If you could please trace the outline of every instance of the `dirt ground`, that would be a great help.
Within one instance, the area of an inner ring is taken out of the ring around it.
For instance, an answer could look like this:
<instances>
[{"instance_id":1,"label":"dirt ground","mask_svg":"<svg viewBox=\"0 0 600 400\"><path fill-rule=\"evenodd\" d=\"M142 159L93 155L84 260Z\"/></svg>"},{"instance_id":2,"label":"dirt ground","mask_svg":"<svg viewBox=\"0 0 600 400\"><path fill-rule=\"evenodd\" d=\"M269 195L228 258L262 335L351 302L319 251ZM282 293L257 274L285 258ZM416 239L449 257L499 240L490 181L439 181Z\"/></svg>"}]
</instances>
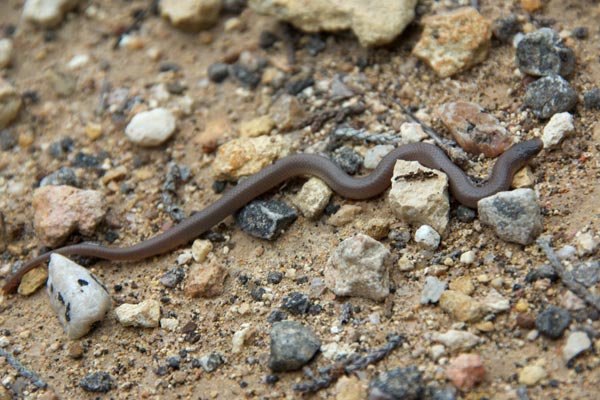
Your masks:
<instances>
[{"instance_id":1,"label":"dirt ground","mask_svg":"<svg viewBox=\"0 0 600 400\"><path fill-rule=\"evenodd\" d=\"M254 118L276 92L261 85L253 90L242 89L232 78L219 85L207 81L207 67L245 49L284 65L287 57L281 42L267 54L257 46L261 30L279 31L276 21L247 10L238 16L244 29L226 30L223 25L235 15L223 15L218 25L202 34L183 33L151 13L142 20L139 35L143 48L115 48L119 35L133 23L132 13L148 8L148 1L89 1L54 31L36 30L20 23L22 0L0 1L0 28L17 25L13 65L3 74L21 92L37 93L38 101L29 100L12 126L20 145L13 150L0 152L0 208L9 229L19 231L1 257L3 271L17 260L26 260L40 250L32 225L31 195L42 177L73 161L49 157L49 145L68 136L74 140L75 153L107 156L112 166L125 166L128 172L124 179L134 190L124 193L102 184L96 170L78 168L81 187L104 191L110 207L108 220L91 239L105 242L107 231L117 231L119 239L112 245L132 245L173 224L171 218L160 209L162 184L170 160L191 167L192 181L180 186L178 201L188 216L219 198L214 192L210 165L215 155L204 153L197 137L216 121L224 126L219 144L236 137L239 123ZM178 318L180 328L190 321L197 323L200 340L189 344L179 330L124 328L110 314L91 334L75 342L67 339L42 289L30 297L11 295L0 306L0 336L10 332L8 351L47 382L49 390L39 390L19 377L20 395L28 399L53 393L60 398L297 398L291 386L306 378L302 372L280 373L278 383L267 385L269 344L267 315L292 291L307 292L312 278L321 277L327 259L340 241L360 231L361 224L375 217L392 217L385 195L362 203L334 197L334 204L360 204L364 211L356 223L337 229L326 223L327 216L312 222L301 217L273 243L251 237L236 228L232 218L225 220L226 242L215 243L215 253L229 269L224 295L210 299L188 299L180 289L167 290L157 280L174 265L179 251L136 263L97 262L91 268L110 289L114 304L160 298L162 315ZM475 296L488 292L490 285L476 280L483 274L504 279L501 294L516 304L515 284L522 284L533 316L547 304L558 304L566 290L558 282L545 289L524 283L526 272L547 262L537 245L523 246L502 242L491 230L474 223L464 223L453 217L437 254L425 257L412 241L405 249L390 249L396 257L406 253L416 257L418 268L409 272L393 271L392 318L383 317L387 305L358 298L338 299L329 291L316 300L325 309L321 314L293 317L311 327L324 343L352 344L362 351L380 347L391 332L405 335L410 342L358 376L365 385L378 372L414 364L422 370L425 384L445 387L444 366L428 358L428 333L449 330L457 323L438 307L418 305L426 270L454 252L477 248L480 266L467 267L458 263L440 274L445 281L468 275L476 284ZM545 123L520 110L526 83L516 72L513 47L495 42L485 62L450 79L441 79L409 53L421 31L416 21L391 46L367 51L349 33L323 34L326 50L313 57L299 44L293 71L314 71L315 80L330 79L338 74L356 75L365 80L367 111L347 121L358 126L398 127L407 118L389 102L388 95L408 84L414 94L403 99L404 104L426 110L436 131L447 136L433 110L444 102L462 99L479 103L527 138L539 136ZM530 342L515 322L516 311L497 315L492 332L477 334L486 340L472 351L481 355L486 369L485 381L461 397L468 399L516 399L517 375L523 366L544 359L548 377L529 389L530 399L597 399L600 380L600 355L591 350L567 367L560 355L565 338L553 341L541 337ZM576 131L559 149L539 155L532 165L544 218L545 234L553 234L556 248L573 243L576 232L600 229L599 178L600 125L597 114L579 105L574 113ZM185 94L195 101L193 114L178 116L178 133L166 144L155 149L143 149L129 142L123 133L126 122L97 112L102 84L106 79L113 88L126 87L147 101L155 84L175 79L187 86ZM588 26L588 39L567 38L567 44L576 52L578 63L571 82L580 93L600 84L600 5L596 0L548 1L530 19L537 28L540 20L555 19L550 26L560 32ZM89 54L93 61L75 72L78 88L67 98L58 97L50 85L49 70L64 66L77 54ZM183 361L181 369L159 377L155 372L168 356L187 349L188 359L218 351L227 362L209 374ZM116 379L116 387L106 395L85 392L79 386L80 379L93 371L106 371ZM527 16L515 2L480 2L480 13L490 20L512 13ZM360 308L357 318L367 320L335 335L330 329L338 322L342 304L348 301ZM238 354L231 353L232 335L246 322L257 329L257 337ZM271 290L271 300L256 302L250 296L250 287L239 279L242 274ZM314 133L303 129L301 149L327 137L331 124ZM265 282L269 271L284 271L285 277L278 286ZM102 125L101 136L93 140L84 130L91 122ZM181 71L159 74L159 66L167 61L180 65ZM299 185L271 192L270 197L286 199ZM335 398L335 386L316 393L313 398ZM0 359L0 380L15 372ZM331 363L321 355L309 365L314 368ZM588 319L573 325L590 325L598 333L600 323ZM155 61L146 54L149 48L157 48L162 56ZM77 344L84 350L81 359L70 357ZM370 314L381 313L380 323L368 322ZM377 103L389 110L382 113L372 112ZM369 63L363 71L355 66L365 59ZM318 108L304 99L306 109ZM119 293L111 289L118 284L124 287ZM485 172L491 163L484 162L481 171ZM485 263L493 255L496 261Z\"/></svg>"}]
</instances>

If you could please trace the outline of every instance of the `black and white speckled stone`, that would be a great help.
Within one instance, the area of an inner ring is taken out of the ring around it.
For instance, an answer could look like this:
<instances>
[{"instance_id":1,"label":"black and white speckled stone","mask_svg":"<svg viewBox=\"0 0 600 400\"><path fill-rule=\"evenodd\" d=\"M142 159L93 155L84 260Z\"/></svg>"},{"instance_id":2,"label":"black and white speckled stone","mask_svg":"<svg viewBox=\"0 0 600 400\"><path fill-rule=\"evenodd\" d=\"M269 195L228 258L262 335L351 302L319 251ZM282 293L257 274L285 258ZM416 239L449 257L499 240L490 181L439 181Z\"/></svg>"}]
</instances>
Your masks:
<instances>
[{"instance_id":1,"label":"black and white speckled stone","mask_svg":"<svg viewBox=\"0 0 600 400\"><path fill-rule=\"evenodd\" d=\"M576 105L578 101L578 97L577 92L570 83L558 75L551 75L539 79L527 86L524 101L525 105L531 109L537 118L547 119L558 113L572 110Z\"/></svg>"},{"instance_id":2,"label":"black and white speckled stone","mask_svg":"<svg viewBox=\"0 0 600 400\"><path fill-rule=\"evenodd\" d=\"M414 400L423 398L425 391L422 380L421 373L416 366L410 366L406 368L397 368L382 373L372 379L369 385L369 400L391 400L395 399Z\"/></svg>"},{"instance_id":3,"label":"black and white speckled stone","mask_svg":"<svg viewBox=\"0 0 600 400\"><path fill-rule=\"evenodd\" d=\"M88 333L96 323L102 320L111 308L111 299L107 289L100 280L84 268L65 257L58 254L52 254L49 265L49 276L47 282L47 288L51 304L59 319L69 339L78 339Z\"/></svg>"},{"instance_id":4,"label":"black and white speckled stone","mask_svg":"<svg viewBox=\"0 0 600 400\"><path fill-rule=\"evenodd\" d=\"M270 349L269 367L275 372L293 371L299 369L306 364L315 356L316 352L320 349L321 343L311 329L298 322L292 321L282 321L274 323L271 329L270 336L271 340Z\"/></svg>"},{"instance_id":5,"label":"black and white speckled stone","mask_svg":"<svg viewBox=\"0 0 600 400\"><path fill-rule=\"evenodd\" d=\"M264 239L273 240L277 238L279 234L296 220L297 216L297 212L286 204L282 202L273 200L269 201L256 200L246 205L236 216L237 225L245 232L253 236Z\"/></svg>"},{"instance_id":6,"label":"black and white speckled stone","mask_svg":"<svg viewBox=\"0 0 600 400\"><path fill-rule=\"evenodd\" d=\"M566 46L558 33L551 29L545 27L524 36L519 42L515 53L517 65L521 72L535 76L559 75L566 77L572 74L575 66L575 55L572 49Z\"/></svg>"}]
</instances>

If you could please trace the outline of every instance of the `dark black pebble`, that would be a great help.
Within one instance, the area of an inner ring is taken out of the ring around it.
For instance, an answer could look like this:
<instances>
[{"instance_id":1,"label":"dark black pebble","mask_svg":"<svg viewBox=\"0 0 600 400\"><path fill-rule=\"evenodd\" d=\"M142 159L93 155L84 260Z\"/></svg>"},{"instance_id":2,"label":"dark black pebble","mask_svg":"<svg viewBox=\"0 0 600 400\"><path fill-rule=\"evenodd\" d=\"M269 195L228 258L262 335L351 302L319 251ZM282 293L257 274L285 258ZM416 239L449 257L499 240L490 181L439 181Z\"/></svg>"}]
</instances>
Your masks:
<instances>
[{"instance_id":1,"label":"dark black pebble","mask_svg":"<svg viewBox=\"0 0 600 400\"><path fill-rule=\"evenodd\" d=\"M418 370L416 366L411 366L404 368L397 368L381 373L369 382L369 399L386 400L398 399L409 400L415 400L422 399L424 395L425 389L423 385L421 374Z\"/></svg>"},{"instance_id":2,"label":"dark black pebble","mask_svg":"<svg viewBox=\"0 0 600 400\"><path fill-rule=\"evenodd\" d=\"M466 223L470 223L474 221L477 215L475 210L472 209L463 205L459 205L456 209L455 214L457 218L460 222Z\"/></svg>"},{"instance_id":3,"label":"dark black pebble","mask_svg":"<svg viewBox=\"0 0 600 400\"><path fill-rule=\"evenodd\" d=\"M596 110L600 110L600 89L598 88L593 88L583 94L583 104L586 109Z\"/></svg>"},{"instance_id":4,"label":"dark black pebble","mask_svg":"<svg viewBox=\"0 0 600 400\"><path fill-rule=\"evenodd\" d=\"M526 35L519 41L516 51L516 63L521 72L535 76L542 76L559 75L565 77L571 76L575 66L575 55L572 49L568 48L563 42L558 33L549 28L543 28Z\"/></svg>"},{"instance_id":5,"label":"dark black pebble","mask_svg":"<svg viewBox=\"0 0 600 400\"><path fill-rule=\"evenodd\" d=\"M285 310L294 315L304 314L308 312L311 304L308 296L298 292L293 292L283 298L281 308Z\"/></svg>"},{"instance_id":6,"label":"dark black pebble","mask_svg":"<svg viewBox=\"0 0 600 400\"><path fill-rule=\"evenodd\" d=\"M177 286L183 280L185 276L185 270L181 267L174 267L161 276L160 283L164 286L169 288L173 288Z\"/></svg>"},{"instance_id":7,"label":"dark black pebble","mask_svg":"<svg viewBox=\"0 0 600 400\"><path fill-rule=\"evenodd\" d=\"M271 324L281 321L286 320L288 315L283 311L279 309L276 309L271 312L267 318L267 322Z\"/></svg>"},{"instance_id":8,"label":"dark black pebble","mask_svg":"<svg viewBox=\"0 0 600 400\"><path fill-rule=\"evenodd\" d=\"M222 11L224 13L239 14L240 13L246 8L247 4L247 0L223 0L221 1Z\"/></svg>"},{"instance_id":9,"label":"dark black pebble","mask_svg":"<svg viewBox=\"0 0 600 400\"><path fill-rule=\"evenodd\" d=\"M275 374L270 374L264 377L264 382L267 384L272 385L278 382L279 380L279 376Z\"/></svg>"},{"instance_id":10,"label":"dark black pebble","mask_svg":"<svg viewBox=\"0 0 600 400\"><path fill-rule=\"evenodd\" d=\"M271 342L270 347L269 368L274 372L294 371L300 369L312 359L320 348L321 343L312 330L298 322L292 321L281 321L273 324L270 333Z\"/></svg>"},{"instance_id":11,"label":"dark black pebble","mask_svg":"<svg viewBox=\"0 0 600 400\"><path fill-rule=\"evenodd\" d=\"M306 77L295 79L290 81L286 84L285 89L287 93L294 96L298 94L308 87L313 86L315 82L313 76L308 76L310 77Z\"/></svg>"},{"instance_id":12,"label":"dark black pebble","mask_svg":"<svg viewBox=\"0 0 600 400\"><path fill-rule=\"evenodd\" d=\"M283 273L278 271L269 271L267 275L267 282L273 284L278 284L282 281L283 277Z\"/></svg>"},{"instance_id":13,"label":"dark black pebble","mask_svg":"<svg viewBox=\"0 0 600 400\"><path fill-rule=\"evenodd\" d=\"M332 160L345 172L350 175L356 174L359 170L363 162L363 158L353 149L349 147L344 146L335 150L332 156Z\"/></svg>"},{"instance_id":14,"label":"dark black pebble","mask_svg":"<svg viewBox=\"0 0 600 400\"><path fill-rule=\"evenodd\" d=\"M86 391L95 392L101 392L105 393L111 390L113 386L114 378L109 374L105 372L100 371L89 374L82 378L79 384L81 388Z\"/></svg>"},{"instance_id":15,"label":"dark black pebble","mask_svg":"<svg viewBox=\"0 0 600 400\"><path fill-rule=\"evenodd\" d=\"M250 235L264 239L271 240L275 239L297 219L298 215L296 211L283 202L272 200L269 201L255 200L246 205L241 211L236 214L236 222L239 228Z\"/></svg>"},{"instance_id":16,"label":"dark black pebble","mask_svg":"<svg viewBox=\"0 0 600 400\"><path fill-rule=\"evenodd\" d=\"M224 63L213 63L208 68L208 76L211 81L216 83L220 83L224 81L229 75L229 65Z\"/></svg>"},{"instance_id":17,"label":"dark black pebble","mask_svg":"<svg viewBox=\"0 0 600 400\"><path fill-rule=\"evenodd\" d=\"M168 357L167 358L167 364L170 368L175 369L179 369L180 367L181 359L179 355L173 355Z\"/></svg>"},{"instance_id":18,"label":"dark black pebble","mask_svg":"<svg viewBox=\"0 0 600 400\"><path fill-rule=\"evenodd\" d=\"M552 339L557 339L561 337L563 333L569 326L571 322L571 317L568 310L567 310L551 305L538 314L536 321L536 328L541 334Z\"/></svg>"},{"instance_id":19,"label":"dark black pebble","mask_svg":"<svg viewBox=\"0 0 600 400\"><path fill-rule=\"evenodd\" d=\"M266 50L272 47L279 39L275 34L269 31L263 31L260 33L259 40L259 45L262 49Z\"/></svg>"},{"instance_id":20,"label":"dark black pebble","mask_svg":"<svg viewBox=\"0 0 600 400\"><path fill-rule=\"evenodd\" d=\"M175 63L171 62L164 62L160 64L159 68L159 72L177 72L181 70L181 66Z\"/></svg>"},{"instance_id":21,"label":"dark black pebble","mask_svg":"<svg viewBox=\"0 0 600 400\"><path fill-rule=\"evenodd\" d=\"M261 76L257 73L253 72L247 68L238 63L237 63L230 66L229 70L231 75L240 83L245 86L251 89L256 88L260 82Z\"/></svg>"},{"instance_id":22,"label":"dark black pebble","mask_svg":"<svg viewBox=\"0 0 600 400\"><path fill-rule=\"evenodd\" d=\"M521 24L515 14L508 15L510 16L497 19L493 21L492 27L492 31L495 38L504 43L511 43L515 34L519 33L521 30Z\"/></svg>"},{"instance_id":23,"label":"dark black pebble","mask_svg":"<svg viewBox=\"0 0 600 400\"><path fill-rule=\"evenodd\" d=\"M526 91L524 101L525 105L532 109L535 116L542 119L547 119L558 113L572 110L576 106L578 99L577 93L571 84L558 75L550 75L542 78L528 85Z\"/></svg>"},{"instance_id":24,"label":"dark black pebble","mask_svg":"<svg viewBox=\"0 0 600 400\"><path fill-rule=\"evenodd\" d=\"M589 28L584 26L580 27L577 27L573 29L572 33L574 37L581 40L586 39L588 38L589 34Z\"/></svg>"}]
</instances>

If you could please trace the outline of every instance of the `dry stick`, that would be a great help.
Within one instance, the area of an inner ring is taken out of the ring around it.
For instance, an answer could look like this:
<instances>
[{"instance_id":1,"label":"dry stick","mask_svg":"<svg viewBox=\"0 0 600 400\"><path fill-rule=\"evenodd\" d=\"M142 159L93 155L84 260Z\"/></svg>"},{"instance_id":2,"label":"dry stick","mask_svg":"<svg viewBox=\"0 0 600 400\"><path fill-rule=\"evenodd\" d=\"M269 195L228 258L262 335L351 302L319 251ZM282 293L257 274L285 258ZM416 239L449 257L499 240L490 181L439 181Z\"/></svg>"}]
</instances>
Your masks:
<instances>
[{"instance_id":1,"label":"dry stick","mask_svg":"<svg viewBox=\"0 0 600 400\"><path fill-rule=\"evenodd\" d=\"M9 353L4 350L0 348L0 357L4 357L11 366L16 369L19 375L24 377L28 379L38 388L43 389L47 387L47 383L42 380L35 372L31 371L25 367L16 359Z\"/></svg>"},{"instance_id":2,"label":"dry stick","mask_svg":"<svg viewBox=\"0 0 600 400\"><path fill-rule=\"evenodd\" d=\"M550 243L553 237L549 236L542 236L537 239L537 244L545 253L554 271L559 277L565 287L599 311L600 311L600 297L593 294L587 290L585 286L575 281L571 272L567 270L557 257Z\"/></svg>"}]
</instances>

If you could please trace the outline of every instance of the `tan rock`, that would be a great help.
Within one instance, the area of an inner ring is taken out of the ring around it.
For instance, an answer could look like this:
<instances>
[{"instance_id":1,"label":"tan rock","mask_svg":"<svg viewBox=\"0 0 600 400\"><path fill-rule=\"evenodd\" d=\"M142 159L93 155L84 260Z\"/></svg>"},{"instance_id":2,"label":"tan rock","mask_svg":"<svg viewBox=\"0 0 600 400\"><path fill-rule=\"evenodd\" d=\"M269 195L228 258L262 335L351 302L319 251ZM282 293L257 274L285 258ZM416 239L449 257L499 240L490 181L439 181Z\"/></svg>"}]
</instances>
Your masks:
<instances>
[{"instance_id":1,"label":"tan rock","mask_svg":"<svg viewBox=\"0 0 600 400\"><path fill-rule=\"evenodd\" d=\"M328 203L333 193L326 183L317 178L313 177L308 180L302 187L300 191L292 200L293 204L297 207L304 216L312 219L317 218L321 215Z\"/></svg>"},{"instance_id":2,"label":"tan rock","mask_svg":"<svg viewBox=\"0 0 600 400\"><path fill-rule=\"evenodd\" d=\"M331 225L336 227L340 227L354 221L356 216L362 212L362 207L358 205L345 204L340 207L336 213L329 217L327 222Z\"/></svg>"},{"instance_id":3,"label":"tan rock","mask_svg":"<svg viewBox=\"0 0 600 400\"><path fill-rule=\"evenodd\" d=\"M208 266L198 265L193 266L189 272L188 283L186 284L185 291L186 295L193 298L200 297L215 297L221 295L224 289L224 281L228 274L227 270L220 262L213 260Z\"/></svg>"},{"instance_id":4,"label":"tan rock","mask_svg":"<svg viewBox=\"0 0 600 400\"><path fill-rule=\"evenodd\" d=\"M452 315L453 318L463 322L478 322L483 316L483 311L480 303L471 297L463 293L452 290L446 290L440 297L439 305L443 310Z\"/></svg>"},{"instance_id":5,"label":"tan rock","mask_svg":"<svg viewBox=\"0 0 600 400\"><path fill-rule=\"evenodd\" d=\"M213 243L208 240L204 240L198 239L193 242L191 252L192 256L196 262L202 262L206 259L207 255L211 252L213 248Z\"/></svg>"},{"instance_id":6,"label":"tan rock","mask_svg":"<svg viewBox=\"0 0 600 400\"><path fill-rule=\"evenodd\" d=\"M48 270L44 265L39 267L35 268L24 275L22 279L18 288L18 294L27 296L33 294L40 287L45 284L48 277Z\"/></svg>"},{"instance_id":7,"label":"tan rock","mask_svg":"<svg viewBox=\"0 0 600 400\"><path fill-rule=\"evenodd\" d=\"M525 385L529 386L533 386L543 379L545 379L548 375L546 371L542 366L538 365L528 365L523 368L519 373L518 382Z\"/></svg>"},{"instance_id":8,"label":"tan rock","mask_svg":"<svg viewBox=\"0 0 600 400\"><path fill-rule=\"evenodd\" d=\"M256 137L264 135L268 135L275 126L275 123L269 114L264 116L258 117L248 121L243 122L240 126L240 137Z\"/></svg>"},{"instance_id":9,"label":"tan rock","mask_svg":"<svg viewBox=\"0 0 600 400\"><path fill-rule=\"evenodd\" d=\"M469 296L475 291L475 287L470 277L466 276L462 276L455 279L450 282L449 287L452 290L457 291Z\"/></svg>"},{"instance_id":10,"label":"tan rock","mask_svg":"<svg viewBox=\"0 0 600 400\"><path fill-rule=\"evenodd\" d=\"M21 107L21 97L13 86L1 78L0 79L0 129L7 127L17 116Z\"/></svg>"},{"instance_id":11,"label":"tan rock","mask_svg":"<svg viewBox=\"0 0 600 400\"><path fill-rule=\"evenodd\" d=\"M188 31L197 31L209 28L218 22L221 5L221 0L160 0L160 12L162 17L170 22L174 26L180 29Z\"/></svg>"},{"instance_id":12,"label":"tan rock","mask_svg":"<svg viewBox=\"0 0 600 400\"><path fill-rule=\"evenodd\" d=\"M145 300L138 304L122 304L114 310L118 321L125 326L141 327L150 328L156 327L159 325L160 313L160 303L155 300Z\"/></svg>"},{"instance_id":13,"label":"tan rock","mask_svg":"<svg viewBox=\"0 0 600 400\"><path fill-rule=\"evenodd\" d=\"M295 96L287 95L283 95L271 106L270 113L272 119L280 132L285 132L297 128L306 116L306 114L303 108Z\"/></svg>"},{"instance_id":14,"label":"tan rock","mask_svg":"<svg viewBox=\"0 0 600 400\"><path fill-rule=\"evenodd\" d=\"M342 376L338 381L335 386L335 400L363 400L367 398L367 392L364 386L356 376Z\"/></svg>"}]
</instances>

